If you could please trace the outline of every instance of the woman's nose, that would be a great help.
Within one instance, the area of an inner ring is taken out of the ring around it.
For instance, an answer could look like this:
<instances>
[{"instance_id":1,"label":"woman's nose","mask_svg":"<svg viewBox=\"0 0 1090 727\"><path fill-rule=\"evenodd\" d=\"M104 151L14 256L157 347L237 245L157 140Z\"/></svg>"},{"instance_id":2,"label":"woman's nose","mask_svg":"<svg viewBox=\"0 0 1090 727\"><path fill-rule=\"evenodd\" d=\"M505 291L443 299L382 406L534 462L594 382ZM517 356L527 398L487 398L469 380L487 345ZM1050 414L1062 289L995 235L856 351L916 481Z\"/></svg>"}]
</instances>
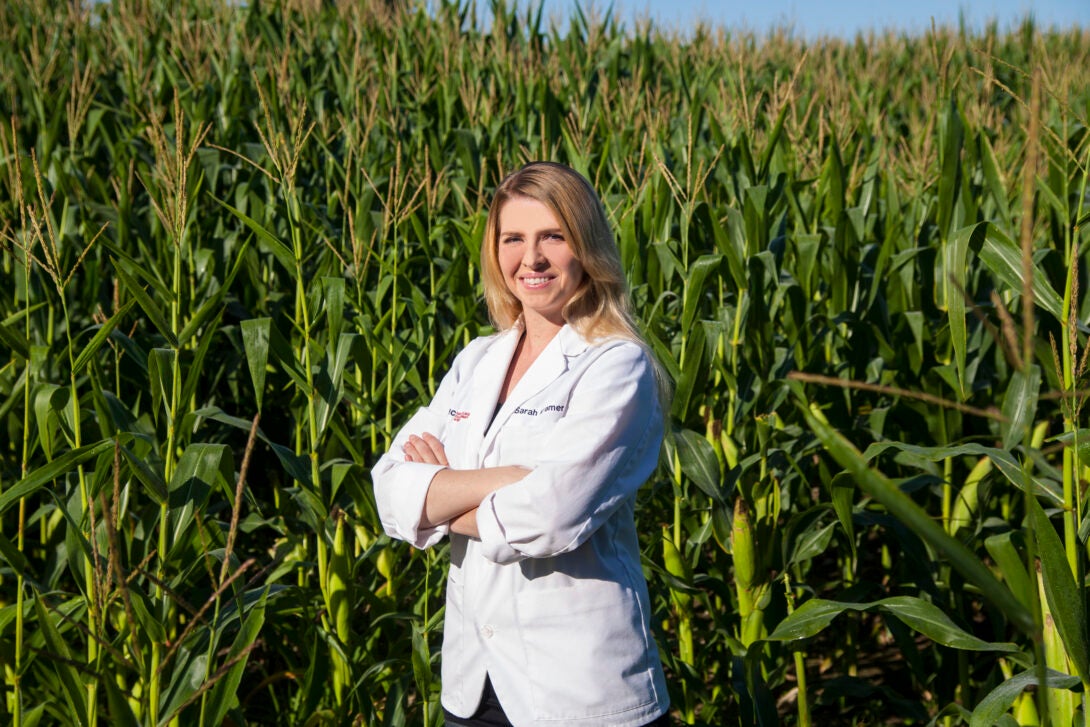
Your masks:
<instances>
[{"instance_id":1,"label":"woman's nose","mask_svg":"<svg viewBox=\"0 0 1090 727\"><path fill-rule=\"evenodd\" d=\"M537 241L530 241L525 245L524 254L522 262L523 266L530 268L535 268L540 266L545 260L540 245Z\"/></svg>"}]
</instances>

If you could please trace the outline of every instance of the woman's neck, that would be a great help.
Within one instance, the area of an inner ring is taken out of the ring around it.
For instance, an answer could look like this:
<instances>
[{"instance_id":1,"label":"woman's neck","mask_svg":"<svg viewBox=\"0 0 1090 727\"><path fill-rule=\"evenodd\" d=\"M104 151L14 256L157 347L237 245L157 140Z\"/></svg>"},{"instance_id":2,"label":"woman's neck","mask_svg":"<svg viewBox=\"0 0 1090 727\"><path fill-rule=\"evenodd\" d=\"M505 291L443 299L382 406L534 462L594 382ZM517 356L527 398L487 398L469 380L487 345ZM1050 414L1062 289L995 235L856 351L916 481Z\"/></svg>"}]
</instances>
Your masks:
<instances>
[{"instance_id":1,"label":"woman's neck","mask_svg":"<svg viewBox=\"0 0 1090 727\"><path fill-rule=\"evenodd\" d=\"M532 361L543 351L562 328L564 323L557 324L542 318L524 318L524 331L522 345L522 355Z\"/></svg>"}]
</instances>

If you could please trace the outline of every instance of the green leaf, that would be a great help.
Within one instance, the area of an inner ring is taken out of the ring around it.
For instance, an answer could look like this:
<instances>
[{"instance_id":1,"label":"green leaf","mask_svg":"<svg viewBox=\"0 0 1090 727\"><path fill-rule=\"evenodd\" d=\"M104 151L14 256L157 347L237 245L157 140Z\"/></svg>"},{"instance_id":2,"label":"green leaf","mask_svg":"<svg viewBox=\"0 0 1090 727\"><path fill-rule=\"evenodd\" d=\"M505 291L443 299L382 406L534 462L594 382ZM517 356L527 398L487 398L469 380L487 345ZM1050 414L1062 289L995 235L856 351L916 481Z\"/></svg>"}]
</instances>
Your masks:
<instances>
[{"instance_id":1,"label":"green leaf","mask_svg":"<svg viewBox=\"0 0 1090 727\"><path fill-rule=\"evenodd\" d=\"M686 274L683 294L685 298L681 321L681 331L687 331L691 330L701 299L705 297L707 289L706 281L709 275L715 272L721 263L722 257L718 255L701 255ZM713 294L720 283L716 282L712 289Z\"/></svg>"},{"instance_id":2,"label":"green leaf","mask_svg":"<svg viewBox=\"0 0 1090 727\"><path fill-rule=\"evenodd\" d=\"M99 326L96 333L78 355L73 366L74 373L78 374L104 343L134 303L131 299L120 307L116 313ZM91 330L97 327L92 325Z\"/></svg>"},{"instance_id":3,"label":"green leaf","mask_svg":"<svg viewBox=\"0 0 1090 727\"><path fill-rule=\"evenodd\" d=\"M87 725L87 710L84 686L77 669L72 665L79 662L69 649L66 641L59 632L53 622L51 613L45 606L41 594L36 592L32 600L37 620L37 627L43 636L47 647L57 658L49 659L48 663L59 677L65 700L69 707L66 717L82 725Z\"/></svg>"},{"instance_id":4,"label":"green leaf","mask_svg":"<svg viewBox=\"0 0 1090 727\"><path fill-rule=\"evenodd\" d=\"M988 552L996 562L997 568L1015 596L1028 608L1033 608L1036 601L1036 586L1030 576L1020 555L1012 540L1015 534L1012 530L1001 534L990 536L985 541L985 546Z\"/></svg>"},{"instance_id":5,"label":"green leaf","mask_svg":"<svg viewBox=\"0 0 1090 727\"><path fill-rule=\"evenodd\" d=\"M830 485L830 498L839 522L844 530L850 545L853 559L857 558L853 515L855 486L848 473L842 472L834 476Z\"/></svg>"},{"instance_id":6,"label":"green leaf","mask_svg":"<svg viewBox=\"0 0 1090 727\"><path fill-rule=\"evenodd\" d=\"M745 256L745 247L744 218L741 212L733 207L727 207L725 224L721 224L718 220L713 222L713 230L717 247L726 260L735 290L743 291L748 288L748 279L746 273Z\"/></svg>"},{"instance_id":7,"label":"green leaf","mask_svg":"<svg viewBox=\"0 0 1090 727\"><path fill-rule=\"evenodd\" d=\"M326 318L328 322L328 340L338 340L340 336L343 322L345 305L345 279L341 277L323 277L321 281L325 294L325 304Z\"/></svg>"},{"instance_id":8,"label":"green leaf","mask_svg":"<svg viewBox=\"0 0 1090 727\"><path fill-rule=\"evenodd\" d=\"M686 356L676 386L671 410L674 416L681 418L691 414L690 401L696 389L701 378L707 376L707 367L704 363L705 345L705 334L703 326L697 326L686 333L687 339L685 343Z\"/></svg>"},{"instance_id":9,"label":"green leaf","mask_svg":"<svg viewBox=\"0 0 1090 727\"><path fill-rule=\"evenodd\" d=\"M258 411L261 412L268 362L271 323L271 318L266 317L241 321L241 329L247 362L254 390Z\"/></svg>"},{"instance_id":10,"label":"green leaf","mask_svg":"<svg viewBox=\"0 0 1090 727\"><path fill-rule=\"evenodd\" d=\"M173 348L178 348L178 340L169 321L169 311L162 310L159 302L155 301L144 289L141 283L133 278L125 269L125 264L119 264L115 259L114 268L116 273L126 288L132 295L157 330Z\"/></svg>"},{"instance_id":11,"label":"green leaf","mask_svg":"<svg viewBox=\"0 0 1090 727\"><path fill-rule=\"evenodd\" d=\"M151 389L152 409L153 415L158 419L164 412L167 419L172 419L175 415L171 408L172 402L175 350L167 348L154 348L149 353L148 361L149 385Z\"/></svg>"},{"instance_id":12,"label":"green leaf","mask_svg":"<svg viewBox=\"0 0 1090 727\"><path fill-rule=\"evenodd\" d=\"M881 600L876 603L879 609L896 616L907 625L936 642L952 648L974 651L995 651L1005 653L1014 653L1020 650L1015 644L987 642L963 630L954 623L945 612L932 603L915 597L898 596Z\"/></svg>"},{"instance_id":13,"label":"green leaf","mask_svg":"<svg viewBox=\"0 0 1090 727\"><path fill-rule=\"evenodd\" d=\"M187 364L181 394L178 401L185 402L193 401L198 385L209 378L209 374L204 365L205 361L214 341L220 334L218 328L220 319L225 310L221 308L215 311L211 324L201 333L196 351L192 354Z\"/></svg>"},{"instance_id":14,"label":"green leaf","mask_svg":"<svg viewBox=\"0 0 1090 727\"><path fill-rule=\"evenodd\" d=\"M171 553L177 548L188 546L187 529L195 511L203 508L216 484L232 481L234 468L231 450L227 445L204 443L192 443L184 450L169 484L169 507L174 524Z\"/></svg>"},{"instance_id":15,"label":"green leaf","mask_svg":"<svg viewBox=\"0 0 1090 727\"><path fill-rule=\"evenodd\" d=\"M0 342L23 360L29 359L30 344L18 329L14 325L10 325L6 322L0 322Z\"/></svg>"},{"instance_id":16,"label":"green leaf","mask_svg":"<svg viewBox=\"0 0 1090 727\"><path fill-rule=\"evenodd\" d=\"M252 607L246 616L242 626L224 660L225 664L237 659L227 672L211 690L207 707L208 724L217 725L222 723L229 709L238 701L238 692L248 659L246 652L257 640L265 621L267 590L256 605Z\"/></svg>"},{"instance_id":17,"label":"green leaf","mask_svg":"<svg viewBox=\"0 0 1090 727\"><path fill-rule=\"evenodd\" d=\"M337 345L331 356L324 362L315 380L315 387L320 398L317 402L316 413L319 438L323 435L337 407L343 398L343 383L344 373L353 347L357 338L356 334L344 333L337 341Z\"/></svg>"},{"instance_id":18,"label":"green leaf","mask_svg":"<svg viewBox=\"0 0 1090 727\"><path fill-rule=\"evenodd\" d=\"M947 308L951 339L955 354L955 361L960 389L959 394L962 401L967 397L966 364L967 341L965 293L968 289L967 276L967 264L970 248L979 249L987 230L987 223L977 223L958 230L944 246L945 257L944 266L945 281L942 287L946 292L945 304Z\"/></svg>"},{"instance_id":19,"label":"green leaf","mask_svg":"<svg viewBox=\"0 0 1090 727\"><path fill-rule=\"evenodd\" d=\"M54 448L54 440L57 428L63 422L62 413L69 401L69 389L48 383L43 383L36 391L33 398L33 407L41 448L47 459L52 459Z\"/></svg>"},{"instance_id":20,"label":"green leaf","mask_svg":"<svg viewBox=\"0 0 1090 727\"><path fill-rule=\"evenodd\" d=\"M1039 686L1040 682L1038 671L1034 669L1025 671L1007 680L1001 682L986 696L982 699L974 710L970 722L970 727L993 727L1009 709L1019 695L1028 688ZM1057 689L1072 689L1079 684L1078 678L1049 670L1046 677L1046 686Z\"/></svg>"},{"instance_id":21,"label":"green leaf","mask_svg":"<svg viewBox=\"0 0 1090 727\"><path fill-rule=\"evenodd\" d=\"M819 234L799 234L794 237L797 257L796 268L796 276L800 285L808 299L813 297L815 273L819 256L822 249L824 237Z\"/></svg>"},{"instance_id":22,"label":"green leaf","mask_svg":"<svg viewBox=\"0 0 1090 727\"><path fill-rule=\"evenodd\" d=\"M26 709L23 713L23 727L36 727L41 723L41 719L44 713L46 704L39 704L37 705Z\"/></svg>"},{"instance_id":23,"label":"green leaf","mask_svg":"<svg viewBox=\"0 0 1090 727\"><path fill-rule=\"evenodd\" d=\"M178 337L179 345L184 347L200 328L204 326L212 319L218 320L223 313L223 300L242 265L248 246L248 241L242 244L237 250L233 251L234 263L224 281L211 296L204 299L197 311L185 325ZM215 322L212 327L216 327Z\"/></svg>"},{"instance_id":24,"label":"green leaf","mask_svg":"<svg viewBox=\"0 0 1090 727\"><path fill-rule=\"evenodd\" d=\"M1084 589L1076 582L1059 535L1036 498L1028 498L1030 521L1037 543L1045 595L1056 626L1068 655L1082 681L1090 683L1090 650L1088 646Z\"/></svg>"},{"instance_id":25,"label":"green leaf","mask_svg":"<svg viewBox=\"0 0 1090 727\"><path fill-rule=\"evenodd\" d=\"M937 221L941 235L948 235L959 188L959 179L961 170L960 159L964 138L964 126L955 99L951 97L947 112L940 122L939 133L942 147L941 172L938 181L938 191L937 204L938 208Z\"/></svg>"},{"instance_id":26,"label":"green leaf","mask_svg":"<svg viewBox=\"0 0 1090 727\"><path fill-rule=\"evenodd\" d=\"M135 588L130 594L130 598L136 623L132 628L131 638L138 639L144 644L145 637L148 645L155 642L163 642L166 638L166 630L156 617L150 612L155 608L154 604L149 604L150 597Z\"/></svg>"},{"instance_id":27,"label":"green leaf","mask_svg":"<svg viewBox=\"0 0 1090 727\"><path fill-rule=\"evenodd\" d=\"M713 447L705 437L694 431L687 429L680 429L675 431L671 440L677 451L683 474L693 481L701 491L718 503L726 503L726 496L721 485L719 464Z\"/></svg>"},{"instance_id":28,"label":"green leaf","mask_svg":"<svg viewBox=\"0 0 1090 727\"><path fill-rule=\"evenodd\" d=\"M114 439L105 439L70 451L33 471L0 494L0 515L22 498L32 494L45 485L73 470L79 465L113 449Z\"/></svg>"},{"instance_id":29,"label":"green leaf","mask_svg":"<svg viewBox=\"0 0 1090 727\"><path fill-rule=\"evenodd\" d=\"M1037 365L1031 365L1028 374L1018 370L1013 371L1002 405L1002 413L1006 421L1001 423L1001 431L1003 435L1003 448L1008 450L1013 449L1022 441L1026 433L1036 418L1038 398L1041 382L1041 371Z\"/></svg>"},{"instance_id":30,"label":"green leaf","mask_svg":"<svg viewBox=\"0 0 1090 727\"><path fill-rule=\"evenodd\" d=\"M256 236L260 247L267 252L271 253L291 275L295 276L299 275L293 251L275 235L266 229L256 221L239 210L210 194L213 200L233 214L247 226Z\"/></svg>"},{"instance_id":31,"label":"green leaf","mask_svg":"<svg viewBox=\"0 0 1090 727\"><path fill-rule=\"evenodd\" d=\"M827 505L816 506L792 519L789 523L784 535L784 547L787 553L784 559L784 566L788 567L810 560L826 551L834 533L837 522L824 522L824 514L829 510Z\"/></svg>"},{"instance_id":32,"label":"green leaf","mask_svg":"<svg viewBox=\"0 0 1090 727\"><path fill-rule=\"evenodd\" d=\"M32 575L28 571L28 561L24 555L9 538L0 533L0 558L18 575L25 577Z\"/></svg>"},{"instance_id":33,"label":"green leaf","mask_svg":"<svg viewBox=\"0 0 1090 727\"><path fill-rule=\"evenodd\" d=\"M144 486L157 505L161 505L168 497L167 486L159 471L155 470L149 465L146 457L137 456L129 447L123 445L120 449L122 455L129 465L131 471Z\"/></svg>"},{"instance_id":34,"label":"green leaf","mask_svg":"<svg viewBox=\"0 0 1090 727\"><path fill-rule=\"evenodd\" d=\"M941 554L945 555L953 567L981 591L983 596L1007 615L1010 620L1027 634L1036 633L1036 624L1031 612L1018 600L964 544L949 535L931 517L892 482L876 471L869 468L865 459L854 446L828 424L819 413L800 401L800 408L811 429L836 461L852 474L859 488L886 507L890 513Z\"/></svg>"},{"instance_id":35,"label":"green leaf","mask_svg":"<svg viewBox=\"0 0 1090 727\"><path fill-rule=\"evenodd\" d=\"M993 275L1011 292L1021 295L1024 288L1021 248L994 224L988 224L985 241L979 254L979 258ZM1039 269L1035 267L1037 274L1033 275L1034 302L1053 316L1057 322L1061 320L1062 300Z\"/></svg>"},{"instance_id":36,"label":"green leaf","mask_svg":"<svg viewBox=\"0 0 1090 727\"><path fill-rule=\"evenodd\" d=\"M292 450L269 439L259 427L258 432L258 439L263 442L271 448L285 470L291 477L307 487L311 487L310 467L308 458L303 455L296 455ZM191 418L195 419L206 418L249 432L253 422L226 414L217 407L207 407L187 414L183 428L190 426L189 422Z\"/></svg>"},{"instance_id":37,"label":"green leaf","mask_svg":"<svg viewBox=\"0 0 1090 727\"><path fill-rule=\"evenodd\" d=\"M767 640L774 641L791 641L814 636L828 626L835 617L847 611L864 611L877 610L894 615L910 627L936 642L952 648L974 651L993 651L1003 653L1014 653L1020 650L1015 644L987 642L961 629L937 606L920 598L907 596L897 596L867 603L838 602L815 598L806 602L780 623Z\"/></svg>"},{"instance_id":38,"label":"green leaf","mask_svg":"<svg viewBox=\"0 0 1090 727\"><path fill-rule=\"evenodd\" d=\"M411 656L414 678L420 694L427 696L431 691L434 678L431 666L431 654L428 642L422 625L417 622L412 622L412 652Z\"/></svg>"},{"instance_id":39,"label":"green leaf","mask_svg":"<svg viewBox=\"0 0 1090 727\"><path fill-rule=\"evenodd\" d=\"M899 442L885 441L869 445L863 456L867 462L888 449L895 449L935 462L948 458L969 455L976 457L987 456L1012 485L1020 489L1025 489L1026 478L1021 465L1009 451L976 444L968 444L934 447L927 447ZM1044 479L1032 476L1028 478L1034 495L1048 498L1055 504L1059 505L1063 503L1062 485L1050 479ZM1063 440L1062 436L1056 440Z\"/></svg>"},{"instance_id":40,"label":"green leaf","mask_svg":"<svg viewBox=\"0 0 1090 727\"><path fill-rule=\"evenodd\" d=\"M839 615L847 610L864 610L867 604L857 604L832 601L818 598L814 598L804 603L785 619L779 623L773 632L766 638L771 641L792 641L812 637L823 630Z\"/></svg>"},{"instance_id":41,"label":"green leaf","mask_svg":"<svg viewBox=\"0 0 1090 727\"><path fill-rule=\"evenodd\" d=\"M136 718L128 701L122 693L114 679L107 678L99 680L99 684L106 690L109 719L110 727L139 727L139 723Z\"/></svg>"},{"instance_id":42,"label":"green leaf","mask_svg":"<svg viewBox=\"0 0 1090 727\"><path fill-rule=\"evenodd\" d=\"M1054 190L1048 185L1048 179L1042 176L1035 176L1036 186L1042 202L1046 203L1052 209L1059 219L1067 219L1069 216L1069 211L1067 207Z\"/></svg>"},{"instance_id":43,"label":"green leaf","mask_svg":"<svg viewBox=\"0 0 1090 727\"><path fill-rule=\"evenodd\" d=\"M1007 197L1006 186L992 147L987 134L982 133L977 136L980 147L981 165L989 191L1000 212L1004 224L1010 226L1011 216L1009 202Z\"/></svg>"}]
</instances>

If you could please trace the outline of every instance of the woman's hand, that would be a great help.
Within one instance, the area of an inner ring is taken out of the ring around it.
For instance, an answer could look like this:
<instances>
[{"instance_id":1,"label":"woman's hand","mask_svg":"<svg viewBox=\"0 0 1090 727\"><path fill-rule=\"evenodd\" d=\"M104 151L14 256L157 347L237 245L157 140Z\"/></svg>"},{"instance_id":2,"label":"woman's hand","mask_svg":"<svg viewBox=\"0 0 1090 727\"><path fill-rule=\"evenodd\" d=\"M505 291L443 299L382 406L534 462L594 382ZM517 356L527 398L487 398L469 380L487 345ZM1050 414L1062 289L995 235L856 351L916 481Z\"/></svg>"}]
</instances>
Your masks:
<instances>
[{"instance_id":1,"label":"woman's hand","mask_svg":"<svg viewBox=\"0 0 1090 727\"><path fill-rule=\"evenodd\" d=\"M430 433L425 432L421 436L411 435L403 447L405 461L445 466L449 465L442 442L436 437Z\"/></svg>"}]
</instances>

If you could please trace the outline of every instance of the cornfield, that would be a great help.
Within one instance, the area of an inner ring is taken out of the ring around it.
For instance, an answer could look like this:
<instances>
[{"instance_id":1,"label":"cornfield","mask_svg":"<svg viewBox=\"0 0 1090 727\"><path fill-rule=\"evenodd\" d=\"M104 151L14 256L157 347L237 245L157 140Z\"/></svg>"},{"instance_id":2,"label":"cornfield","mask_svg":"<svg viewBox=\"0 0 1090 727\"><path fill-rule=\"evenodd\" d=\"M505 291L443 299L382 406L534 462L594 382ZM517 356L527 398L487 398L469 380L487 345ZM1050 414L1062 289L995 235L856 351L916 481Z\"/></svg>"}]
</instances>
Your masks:
<instances>
[{"instance_id":1,"label":"cornfield","mask_svg":"<svg viewBox=\"0 0 1090 727\"><path fill-rule=\"evenodd\" d=\"M437 725L445 552L415 552L381 533L368 474L401 422L430 397L456 351L490 329L479 288L479 248L491 191L505 173L534 158L566 162L592 180L608 207L645 334L674 383L670 431L655 478L641 491L638 525L676 721L696 725L794 724L1085 725L1090 674L1087 603L1089 428L1083 418L1090 330L1087 284L1090 29L964 28L805 41L786 31L760 35L701 26L683 35L577 10L566 28L497 0L485 24L471 2L224 2L8 0L0 5L0 642L4 684L0 722L32 725Z\"/></svg>"}]
</instances>

